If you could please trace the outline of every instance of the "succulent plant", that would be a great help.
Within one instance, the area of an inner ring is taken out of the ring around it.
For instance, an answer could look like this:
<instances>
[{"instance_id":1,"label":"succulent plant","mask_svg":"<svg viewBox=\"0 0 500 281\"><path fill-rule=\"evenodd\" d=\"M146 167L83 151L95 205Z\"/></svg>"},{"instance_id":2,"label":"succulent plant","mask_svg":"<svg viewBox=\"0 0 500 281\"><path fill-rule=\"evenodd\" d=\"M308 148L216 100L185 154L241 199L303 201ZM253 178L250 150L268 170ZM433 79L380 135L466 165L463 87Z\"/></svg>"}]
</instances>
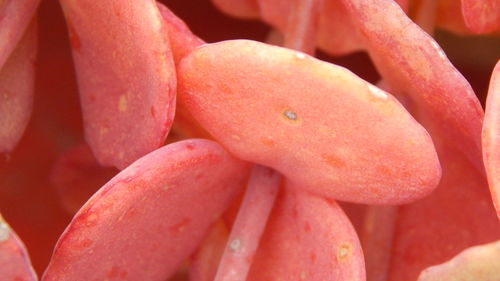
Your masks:
<instances>
[{"instance_id":1,"label":"succulent plant","mask_svg":"<svg viewBox=\"0 0 500 281\"><path fill-rule=\"evenodd\" d=\"M276 280L391 280L500 280L500 252L500 66L499 60L500 5L497 1L373 0L220 0L178 1L8 0L0 3L0 212L0 274L2 280L129 280L255 281ZM440 46L449 42L433 38L436 29L461 42L487 41L480 47L493 50L486 67L480 62L482 82L490 81L484 113L480 102L481 86L473 88ZM232 23L215 29L206 27L221 19ZM482 33L485 39L459 37ZM259 34L250 36L248 26Z\"/></svg>"}]
</instances>

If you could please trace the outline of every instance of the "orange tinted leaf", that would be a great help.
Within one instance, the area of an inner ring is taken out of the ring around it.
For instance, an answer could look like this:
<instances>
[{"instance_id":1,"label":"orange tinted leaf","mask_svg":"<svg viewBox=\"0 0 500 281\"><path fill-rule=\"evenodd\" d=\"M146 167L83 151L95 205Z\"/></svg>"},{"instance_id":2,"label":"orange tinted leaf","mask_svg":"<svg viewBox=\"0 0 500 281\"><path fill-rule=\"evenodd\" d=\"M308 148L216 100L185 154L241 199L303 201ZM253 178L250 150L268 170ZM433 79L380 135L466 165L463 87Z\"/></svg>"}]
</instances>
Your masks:
<instances>
[{"instance_id":1,"label":"orange tinted leaf","mask_svg":"<svg viewBox=\"0 0 500 281\"><path fill-rule=\"evenodd\" d=\"M497 215L500 220L500 62L498 62L495 67L490 83L486 106L486 112L484 121L482 134L483 152L483 157L488 179L490 190L497 214Z\"/></svg>"},{"instance_id":2,"label":"orange tinted leaf","mask_svg":"<svg viewBox=\"0 0 500 281\"><path fill-rule=\"evenodd\" d=\"M443 51L434 40L407 17L398 5L388 0L342 0L357 28L363 36L369 52L385 82L395 93L408 96L416 109L413 113L418 120L424 125L431 135L443 133L444 140L461 151L475 164L477 169L482 170L480 135L483 115L483 110L470 85L449 61Z\"/></svg>"},{"instance_id":3,"label":"orange tinted leaf","mask_svg":"<svg viewBox=\"0 0 500 281\"><path fill-rule=\"evenodd\" d=\"M151 0L129 1L114 0L110 1L87 1L61 0L68 27L78 80L86 138L100 164L107 166L115 166L122 169L140 157L163 145L173 120L176 88L175 70L167 36L164 28L162 19L155 2Z\"/></svg>"},{"instance_id":4,"label":"orange tinted leaf","mask_svg":"<svg viewBox=\"0 0 500 281\"><path fill-rule=\"evenodd\" d=\"M248 280L252 281L271 280L309 280L313 281L332 280L337 281L345 280L358 281L365 280L365 272L362 251L354 229L345 215L335 202L301 192L299 187L285 188L281 193L274 208L263 236L257 253L254 259Z\"/></svg>"},{"instance_id":5,"label":"orange tinted leaf","mask_svg":"<svg viewBox=\"0 0 500 281\"><path fill-rule=\"evenodd\" d=\"M13 280L34 281L38 279L31 265L28 254L24 245L15 232L10 229L10 227L3 219L0 214L0 275L3 280Z\"/></svg>"},{"instance_id":6,"label":"orange tinted leaf","mask_svg":"<svg viewBox=\"0 0 500 281\"><path fill-rule=\"evenodd\" d=\"M191 53L181 63L179 70L179 98L207 131L239 158L273 168L298 185L318 194L343 200L368 203L402 203L417 199L431 192L440 179L440 168L431 140L427 133L394 98L343 68L314 59L301 53L252 41L234 40L204 46Z\"/></svg>"},{"instance_id":7,"label":"orange tinted leaf","mask_svg":"<svg viewBox=\"0 0 500 281\"><path fill-rule=\"evenodd\" d=\"M37 9L40 0L6 0L0 2L0 69L1 69L25 33L29 26Z\"/></svg>"},{"instance_id":8,"label":"orange tinted leaf","mask_svg":"<svg viewBox=\"0 0 500 281\"><path fill-rule=\"evenodd\" d=\"M35 83L35 72L34 65L36 54L37 45L36 40L36 28L34 24L26 31L24 36L3 66L0 71L0 153L12 151L21 138L31 116Z\"/></svg>"},{"instance_id":9,"label":"orange tinted leaf","mask_svg":"<svg viewBox=\"0 0 500 281\"><path fill-rule=\"evenodd\" d=\"M242 203L235 221L232 227L228 242L223 255L216 274L215 281L245 281L260 241L280 187L281 181L281 175L275 171L266 167L256 165L253 169Z\"/></svg>"},{"instance_id":10,"label":"orange tinted leaf","mask_svg":"<svg viewBox=\"0 0 500 281\"><path fill-rule=\"evenodd\" d=\"M465 250L445 263L427 268L420 275L418 281L453 281L457 280L468 281L489 281L498 280L500 269L500 241L480 246L471 247Z\"/></svg>"},{"instance_id":11,"label":"orange tinted leaf","mask_svg":"<svg viewBox=\"0 0 500 281\"><path fill-rule=\"evenodd\" d=\"M497 0L461 0L462 8L462 13L466 24L469 29L475 33L481 34L485 33L498 32L500 31L500 2Z\"/></svg>"},{"instance_id":12,"label":"orange tinted leaf","mask_svg":"<svg viewBox=\"0 0 500 281\"><path fill-rule=\"evenodd\" d=\"M43 280L146 280L163 280L171 276L196 248L211 225L220 215L228 205L232 197L239 192L243 181L247 179L248 165L233 158L216 143L204 140L190 140L176 143L163 147L143 157L121 172L103 187L82 207L58 242L51 261L45 273Z\"/></svg>"}]
</instances>

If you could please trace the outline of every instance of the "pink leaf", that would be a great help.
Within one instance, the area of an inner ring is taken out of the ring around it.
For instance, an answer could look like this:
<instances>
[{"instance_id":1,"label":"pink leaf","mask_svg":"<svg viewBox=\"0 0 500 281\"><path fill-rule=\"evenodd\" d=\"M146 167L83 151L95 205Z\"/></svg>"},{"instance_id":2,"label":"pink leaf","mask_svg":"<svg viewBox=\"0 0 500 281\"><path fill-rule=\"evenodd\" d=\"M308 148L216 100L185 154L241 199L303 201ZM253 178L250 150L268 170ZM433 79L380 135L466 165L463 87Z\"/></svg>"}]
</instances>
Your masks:
<instances>
[{"instance_id":1,"label":"pink leaf","mask_svg":"<svg viewBox=\"0 0 500 281\"><path fill-rule=\"evenodd\" d=\"M204 46L194 51L183 60L179 68L179 98L203 127L234 154L242 159L274 168L297 185L319 194L341 200L369 203L403 203L425 196L434 189L440 179L440 168L432 142L427 133L394 98L345 69L290 50L251 41L234 40Z\"/></svg>"},{"instance_id":2,"label":"pink leaf","mask_svg":"<svg viewBox=\"0 0 500 281\"><path fill-rule=\"evenodd\" d=\"M465 250L445 263L429 267L420 274L418 281L453 281L457 280L466 281L493 281L499 279L500 269L500 241L484 245L472 247Z\"/></svg>"},{"instance_id":3,"label":"pink leaf","mask_svg":"<svg viewBox=\"0 0 500 281\"><path fill-rule=\"evenodd\" d=\"M61 0L68 26L76 69L81 99L86 138L100 164L107 166L115 166L122 169L140 157L163 145L173 120L176 88L175 70L167 36L160 14L154 0L121 1Z\"/></svg>"},{"instance_id":4,"label":"pink leaf","mask_svg":"<svg viewBox=\"0 0 500 281\"><path fill-rule=\"evenodd\" d=\"M121 172L97 192L79 211L57 244L51 261L42 280L164 280L173 274L182 263L196 248L211 225L220 215L228 205L230 201L241 189L243 181L247 179L248 165L233 158L214 142L203 140L190 140L176 143L163 147L145 156Z\"/></svg>"},{"instance_id":5,"label":"pink leaf","mask_svg":"<svg viewBox=\"0 0 500 281\"><path fill-rule=\"evenodd\" d=\"M461 0L462 9L462 13L464 18L465 23L469 29L475 33L480 34L496 32L500 32L500 2L497 0Z\"/></svg>"},{"instance_id":6,"label":"pink leaf","mask_svg":"<svg viewBox=\"0 0 500 281\"><path fill-rule=\"evenodd\" d=\"M301 280L320 281L324 280L341 281L345 280L356 281L365 280L365 274L362 250L355 232L348 219L337 204L333 201L311 195L300 191L300 188L294 187L285 189L277 199L277 204L274 209L254 260L249 276L248 281L275 280Z\"/></svg>"},{"instance_id":7,"label":"pink leaf","mask_svg":"<svg viewBox=\"0 0 500 281\"><path fill-rule=\"evenodd\" d=\"M37 46L36 37L37 33L35 24L32 24L8 59L0 70L0 153L12 151L21 138L28 123L32 110L35 79L35 61ZM2 29L0 24L0 31Z\"/></svg>"},{"instance_id":8,"label":"pink leaf","mask_svg":"<svg viewBox=\"0 0 500 281\"><path fill-rule=\"evenodd\" d=\"M483 115L483 110L470 85L449 61L443 51L434 40L407 17L397 4L390 0L342 0L358 30L363 36L369 52L384 80L394 93L404 96L408 96L413 103L414 115L426 128L431 135L438 134L444 132L443 136L448 143L461 151L475 164L477 169L482 170L480 135Z\"/></svg>"},{"instance_id":9,"label":"pink leaf","mask_svg":"<svg viewBox=\"0 0 500 281\"><path fill-rule=\"evenodd\" d=\"M24 245L15 232L11 230L9 225L5 222L0 215L0 275L2 280L23 281L34 281L38 279L31 265L28 254Z\"/></svg>"},{"instance_id":10,"label":"pink leaf","mask_svg":"<svg viewBox=\"0 0 500 281\"><path fill-rule=\"evenodd\" d=\"M5 0L0 2L0 69L3 67L9 57L16 47L28 28L28 27L32 21L40 0Z\"/></svg>"},{"instance_id":11,"label":"pink leaf","mask_svg":"<svg viewBox=\"0 0 500 281\"><path fill-rule=\"evenodd\" d=\"M482 137L483 149L483 154L484 164L486 168L490 190L498 218L500 219L500 62L497 62L491 78L486 105L486 113L483 125Z\"/></svg>"}]
</instances>

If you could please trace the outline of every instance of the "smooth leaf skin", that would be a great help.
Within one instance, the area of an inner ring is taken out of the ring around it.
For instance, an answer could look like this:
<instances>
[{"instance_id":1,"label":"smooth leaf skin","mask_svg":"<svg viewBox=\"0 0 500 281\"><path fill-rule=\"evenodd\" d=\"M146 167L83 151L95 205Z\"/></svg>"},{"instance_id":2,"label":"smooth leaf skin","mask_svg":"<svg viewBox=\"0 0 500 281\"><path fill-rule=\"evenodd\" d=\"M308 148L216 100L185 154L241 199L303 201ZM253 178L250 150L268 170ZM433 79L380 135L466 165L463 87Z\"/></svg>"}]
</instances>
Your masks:
<instances>
[{"instance_id":1,"label":"smooth leaf skin","mask_svg":"<svg viewBox=\"0 0 500 281\"><path fill-rule=\"evenodd\" d=\"M217 219L228 205L233 196L238 193L248 175L248 165L232 157L216 143L205 140L187 140L163 147L143 157L121 172L103 187L81 208L56 245L53 257L44 275L43 280L164 280L173 274L182 263L196 248L213 222Z\"/></svg>"},{"instance_id":2,"label":"smooth leaf skin","mask_svg":"<svg viewBox=\"0 0 500 281\"><path fill-rule=\"evenodd\" d=\"M118 172L115 168L105 167L101 167L93 155L89 146L85 143L81 143L62 153L54 164L50 177L51 181L57 190L61 204L71 215L75 214L78 210L96 191L110 180Z\"/></svg>"},{"instance_id":3,"label":"smooth leaf skin","mask_svg":"<svg viewBox=\"0 0 500 281\"><path fill-rule=\"evenodd\" d=\"M410 98L416 109L412 113L426 128L431 135L445 132L450 145L457 147L475 164L477 169L484 170L481 158L481 131L483 115L483 110L470 85L449 61L444 53L434 40L407 17L397 4L390 0L342 0L357 28L363 36L370 55L385 82L394 92ZM424 115L428 123L423 120Z\"/></svg>"},{"instance_id":4,"label":"smooth leaf skin","mask_svg":"<svg viewBox=\"0 0 500 281\"><path fill-rule=\"evenodd\" d=\"M35 81L35 63L37 48L37 32L35 24L32 24L8 59L0 70L0 153L11 152L22 137L31 115L32 109Z\"/></svg>"},{"instance_id":5,"label":"smooth leaf skin","mask_svg":"<svg viewBox=\"0 0 500 281\"><path fill-rule=\"evenodd\" d=\"M179 66L179 98L203 127L234 154L241 159L274 168L297 185L321 195L346 201L381 204L392 204L408 202L426 195L434 189L440 179L440 168L432 142L426 131L415 121L395 99L345 69L290 50L248 40L234 40L203 46L186 57Z\"/></svg>"},{"instance_id":6,"label":"smooth leaf skin","mask_svg":"<svg viewBox=\"0 0 500 281\"><path fill-rule=\"evenodd\" d=\"M491 204L483 173L484 169L481 159L481 131L483 114L482 109L469 84L449 62L439 46L426 34L406 17L392 2L383 0L371 1L356 0L344 2L363 34L370 53L385 81L394 92L408 99L410 107L417 120L423 124L432 136L443 168L443 175L440 185L430 196L412 204L400 207L398 210L388 276L388 281L405 280L416 280L420 272L429 266L444 262L466 248L498 239L500 235L500 227Z\"/></svg>"},{"instance_id":7,"label":"smooth leaf skin","mask_svg":"<svg viewBox=\"0 0 500 281\"><path fill-rule=\"evenodd\" d=\"M40 0L5 0L0 2L0 70L4 65L16 47L28 28L38 7Z\"/></svg>"},{"instance_id":8,"label":"smooth leaf skin","mask_svg":"<svg viewBox=\"0 0 500 281\"><path fill-rule=\"evenodd\" d=\"M500 219L500 60L494 68L489 87L486 105L486 111L483 126L482 134L483 154L483 158L491 194L498 218Z\"/></svg>"},{"instance_id":9,"label":"smooth leaf skin","mask_svg":"<svg viewBox=\"0 0 500 281\"><path fill-rule=\"evenodd\" d=\"M274 170L264 166L255 165L250 176L240 209L234 222L231 229L230 236L216 274L215 281L246 281L254 257L258 247L279 190L282 180L282 176Z\"/></svg>"},{"instance_id":10,"label":"smooth leaf skin","mask_svg":"<svg viewBox=\"0 0 500 281\"><path fill-rule=\"evenodd\" d=\"M104 166L113 166L123 169L137 159L163 145L172 123L175 107L176 78L174 65L168 39L165 33L162 19L154 0L140 0L128 1L60 0L66 18L72 46L79 87L86 138L100 164Z\"/></svg>"},{"instance_id":11,"label":"smooth leaf skin","mask_svg":"<svg viewBox=\"0 0 500 281\"><path fill-rule=\"evenodd\" d=\"M27 251L24 245L17 235L3 219L0 214L0 275L2 280L23 281L34 281L38 279L31 265Z\"/></svg>"},{"instance_id":12,"label":"smooth leaf skin","mask_svg":"<svg viewBox=\"0 0 500 281\"><path fill-rule=\"evenodd\" d=\"M500 2L497 0L461 0L462 10L463 17L466 25L470 30L477 34L482 34L496 32L500 32Z\"/></svg>"},{"instance_id":13,"label":"smooth leaf skin","mask_svg":"<svg viewBox=\"0 0 500 281\"><path fill-rule=\"evenodd\" d=\"M159 9L165 24L166 29L168 34L175 64L178 65L181 59L198 47L205 43L202 39L193 34L187 25L163 4L157 3ZM177 102L174 122L172 126L172 132L180 138L196 138L213 139L198 123L191 115L182 102L178 101Z\"/></svg>"},{"instance_id":14,"label":"smooth leaf skin","mask_svg":"<svg viewBox=\"0 0 500 281\"><path fill-rule=\"evenodd\" d=\"M56 1L43 1L38 12L38 32L39 36L36 72L35 96L32 117L26 131L18 144L4 163L4 155L0 155L0 209L5 218L22 239L29 251L34 269L41 275L48 263L56 241L72 218L60 207L55 188L50 184L49 176L52 166L59 153L66 149L76 141L83 141L79 105L77 91L71 59L71 53L65 36L67 35L60 6Z\"/></svg>"},{"instance_id":15,"label":"smooth leaf skin","mask_svg":"<svg viewBox=\"0 0 500 281\"><path fill-rule=\"evenodd\" d=\"M493 207L485 178L462 153L448 144L448 141L438 135L434 135L443 169L443 175L440 185L431 195L417 202L399 207L396 222L392 245L389 275L387 280L391 281L406 280L411 281L416 280L421 271L427 267L445 262L465 249L480 244L486 243L500 239L500 226Z\"/></svg>"},{"instance_id":16,"label":"smooth leaf skin","mask_svg":"<svg viewBox=\"0 0 500 281\"><path fill-rule=\"evenodd\" d=\"M163 19L165 23L165 29L167 30L175 64L179 63L181 59L201 45L206 43L202 39L193 34L189 28L183 20L178 17L166 6L158 2L157 5Z\"/></svg>"},{"instance_id":17,"label":"smooth leaf skin","mask_svg":"<svg viewBox=\"0 0 500 281\"><path fill-rule=\"evenodd\" d=\"M301 188L291 187L288 182L276 201L276 205L271 215L250 271L248 281L275 280L301 280L320 281L324 280L341 281L345 280L356 281L365 280L365 273L362 250L355 231L345 214L335 202L300 191Z\"/></svg>"},{"instance_id":18,"label":"smooth leaf skin","mask_svg":"<svg viewBox=\"0 0 500 281\"><path fill-rule=\"evenodd\" d=\"M420 275L418 281L453 281L457 280L464 281L494 281L499 279L500 267L500 240L489 244L468 248L449 261L445 263L427 268Z\"/></svg>"}]
</instances>

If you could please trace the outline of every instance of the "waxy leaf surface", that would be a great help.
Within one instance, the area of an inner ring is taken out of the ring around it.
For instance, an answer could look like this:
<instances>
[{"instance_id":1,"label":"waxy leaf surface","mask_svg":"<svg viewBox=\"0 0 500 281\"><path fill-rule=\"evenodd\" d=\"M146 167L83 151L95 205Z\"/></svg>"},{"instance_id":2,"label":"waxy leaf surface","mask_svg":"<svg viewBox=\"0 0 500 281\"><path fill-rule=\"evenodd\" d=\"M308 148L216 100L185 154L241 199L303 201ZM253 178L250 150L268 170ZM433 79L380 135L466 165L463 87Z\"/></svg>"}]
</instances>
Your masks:
<instances>
[{"instance_id":1,"label":"waxy leaf surface","mask_svg":"<svg viewBox=\"0 0 500 281\"><path fill-rule=\"evenodd\" d=\"M265 167L255 165L252 171L239 211L232 227L228 242L217 271L214 281L246 281L250 267L258 247L279 190L281 183L282 176L272 169Z\"/></svg>"},{"instance_id":2,"label":"waxy leaf surface","mask_svg":"<svg viewBox=\"0 0 500 281\"><path fill-rule=\"evenodd\" d=\"M483 166L480 155L481 147L480 138L483 113L481 106L470 85L448 60L444 52L434 40L407 17L397 4L390 0L342 0L363 38L371 57L391 92L409 100L408 108L431 134L443 132L450 144L460 149L475 164L477 169L482 170Z\"/></svg>"},{"instance_id":3,"label":"waxy leaf surface","mask_svg":"<svg viewBox=\"0 0 500 281\"><path fill-rule=\"evenodd\" d=\"M51 262L45 273L43 280L164 280L173 274L182 263L196 248L211 225L225 209L234 195L240 191L248 173L248 165L233 158L216 143L204 140L188 140L165 146L143 157L121 172L103 187L82 207L58 242Z\"/></svg>"},{"instance_id":4,"label":"waxy leaf surface","mask_svg":"<svg viewBox=\"0 0 500 281\"><path fill-rule=\"evenodd\" d=\"M0 214L0 276L2 280L25 281L34 281L38 279L31 265L29 257L24 245L17 235L12 231L10 227L3 219Z\"/></svg>"},{"instance_id":5,"label":"waxy leaf surface","mask_svg":"<svg viewBox=\"0 0 500 281\"><path fill-rule=\"evenodd\" d=\"M497 62L491 78L488 94L486 107L486 111L483 126L482 136L483 150L483 158L488 178L490 190L497 214L497 215L500 220L500 62Z\"/></svg>"},{"instance_id":6,"label":"waxy leaf surface","mask_svg":"<svg viewBox=\"0 0 500 281\"><path fill-rule=\"evenodd\" d=\"M202 39L193 34L187 25L164 5L158 2L158 7L162 15L169 38L174 60L176 65L180 62L180 60L196 48L205 43ZM177 100L176 107L175 118L172 127L172 133L180 138L198 138L211 139L211 137L198 123L191 115L182 102Z\"/></svg>"},{"instance_id":7,"label":"waxy leaf surface","mask_svg":"<svg viewBox=\"0 0 500 281\"><path fill-rule=\"evenodd\" d=\"M101 165L112 166L122 169L140 157L163 145L173 120L175 105L175 70L166 32L165 32L162 18L154 1L150 0L124 1L61 0L70 34L80 93L86 138Z\"/></svg>"},{"instance_id":8,"label":"waxy leaf surface","mask_svg":"<svg viewBox=\"0 0 500 281\"><path fill-rule=\"evenodd\" d=\"M358 281L365 280L365 272L362 251L355 231L345 214L333 200L328 200L302 192L296 187L292 188L288 185L278 197L274 208L263 236L257 253L254 258L248 280L252 281L271 280L302 280L319 281L326 280L339 281L343 280Z\"/></svg>"},{"instance_id":9,"label":"waxy leaf surface","mask_svg":"<svg viewBox=\"0 0 500 281\"><path fill-rule=\"evenodd\" d=\"M481 34L485 33L496 32L500 32L500 1L496 0L461 0L462 10L463 17L468 28L475 33Z\"/></svg>"},{"instance_id":10,"label":"waxy leaf surface","mask_svg":"<svg viewBox=\"0 0 500 281\"><path fill-rule=\"evenodd\" d=\"M203 46L186 57L179 67L179 98L207 131L239 158L273 168L301 187L322 195L348 201L368 203L404 203L427 195L438 183L440 176L440 167L429 135L393 97L356 76L344 68L320 61L301 53L252 41L234 40Z\"/></svg>"},{"instance_id":11,"label":"waxy leaf surface","mask_svg":"<svg viewBox=\"0 0 500 281\"><path fill-rule=\"evenodd\" d=\"M398 208L395 221L393 238L387 235L390 240L391 256L389 262L387 280L391 281L406 280L411 281L416 280L421 271L427 267L445 262L465 249L480 244L486 243L500 239L500 226L492 204L485 177L461 152L446 141L446 131L434 136L443 169L443 175L440 184L430 196L416 202ZM377 222L370 222L370 224L381 224L386 229L392 226L386 226L387 218ZM375 234L371 239L384 238Z\"/></svg>"},{"instance_id":12,"label":"waxy leaf surface","mask_svg":"<svg viewBox=\"0 0 500 281\"><path fill-rule=\"evenodd\" d=\"M38 6L40 0L5 0L0 2L0 70L4 65L8 58L16 47L28 28L32 20Z\"/></svg>"},{"instance_id":13,"label":"waxy leaf surface","mask_svg":"<svg viewBox=\"0 0 500 281\"><path fill-rule=\"evenodd\" d=\"M420 275L418 281L453 281L457 280L464 281L493 281L499 279L500 267L500 240L489 244L472 247L465 250L445 263L427 268Z\"/></svg>"},{"instance_id":14,"label":"waxy leaf surface","mask_svg":"<svg viewBox=\"0 0 500 281\"><path fill-rule=\"evenodd\" d=\"M0 153L12 151L21 138L28 123L32 110L35 79L35 61L37 44L36 41L36 28L34 23L26 32L22 39L3 66L0 70Z\"/></svg>"}]
</instances>

